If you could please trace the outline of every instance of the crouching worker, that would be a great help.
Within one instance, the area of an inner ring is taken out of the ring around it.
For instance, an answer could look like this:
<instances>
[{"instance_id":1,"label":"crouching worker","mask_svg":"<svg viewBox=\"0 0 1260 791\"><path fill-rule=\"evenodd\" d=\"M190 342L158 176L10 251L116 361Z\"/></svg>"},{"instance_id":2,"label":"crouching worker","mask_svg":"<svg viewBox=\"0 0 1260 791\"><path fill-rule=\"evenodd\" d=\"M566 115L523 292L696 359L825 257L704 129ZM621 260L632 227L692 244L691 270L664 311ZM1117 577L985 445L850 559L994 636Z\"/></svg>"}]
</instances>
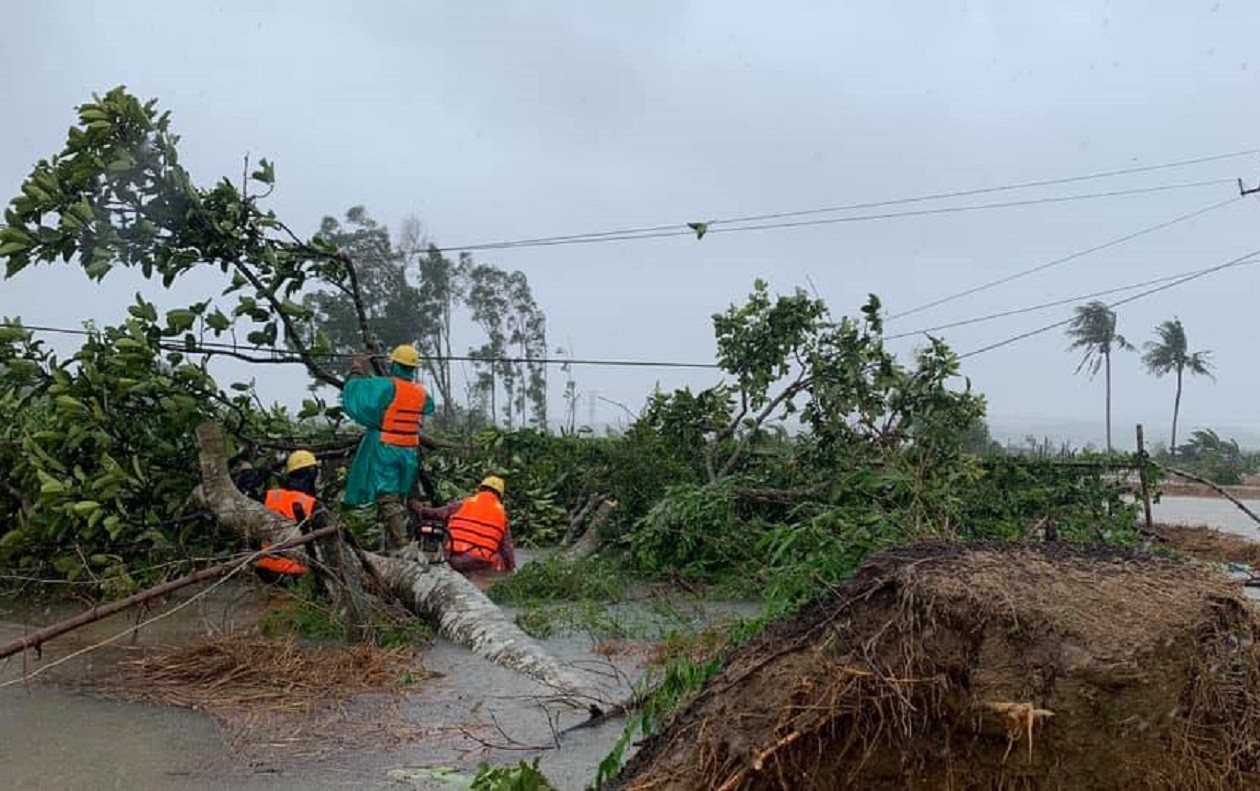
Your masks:
<instances>
[{"instance_id":1,"label":"crouching worker","mask_svg":"<svg viewBox=\"0 0 1260 791\"><path fill-rule=\"evenodd\" d=\"M462 573L487 571L491 572L508 573L515 571L516 563L508 519L502 500L505 489L504 481L495 475L482 480L476 493L467 499L453 502L441 508L428 508L412 505L413 511L420 520L432 520L444 522L447 530L447 559L452 568Z\"/></svg>"},{"instance_id":2,"label":"crouching worker","mask_svg":"<svg viewBox=\"0 0 1260 791\"><path fill-rule=\"evenodd\" d=\"M267 490L263 500L264 507L295 522L304 523L315 514L317 503L315 495L319 469L315 456L308 450L296 450L288 457L280 487ZM304 564L286 557L278 556L264 556L255 562L261 576L271 582L287 577L295 577L307 573L308 569ZM264 542L261 549L266 550L270 544Z\"/></svg>"}]
</instances>

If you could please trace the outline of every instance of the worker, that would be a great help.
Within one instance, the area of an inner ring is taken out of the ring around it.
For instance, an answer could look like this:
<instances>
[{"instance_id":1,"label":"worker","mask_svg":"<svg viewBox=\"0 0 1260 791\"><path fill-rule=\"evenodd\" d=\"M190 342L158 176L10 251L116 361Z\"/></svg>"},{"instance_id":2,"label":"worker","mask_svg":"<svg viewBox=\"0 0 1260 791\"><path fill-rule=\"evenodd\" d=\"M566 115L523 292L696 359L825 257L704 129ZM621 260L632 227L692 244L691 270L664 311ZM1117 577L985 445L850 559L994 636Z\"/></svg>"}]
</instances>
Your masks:
<instances>
[{"instance_id":1,"label":"worker","mask_svg":"<svg viewBox=\"0 0 1260 791\"><path fill-rule=\"evenodd\" d=\"M476 571L513 572L516 567L514 549L507 515L503 503L505 484L501 477L489 476L482 480L476 493L467 499L453 502L441 508L425 508L413 506L412 510L420 520L443 521L446 525L448 562L455 570L465 573Z\"/></svg>"},{"instance_id":2,"label":"worker","mask_svg":"<svg viewBox=\"0 0 1260 791\"><path fill-rule=\"evenodd\" d=\"M309 450L299 449L288 455L280 487L267 490L263 499L264 507L295 522L304 522L314 515L317 505L315 495L319 469L316 457ZM299 576L308 572L307 566L297 561L283 556L264 556L255 563L257 567L268 574L263 574L264 578L277 579L283 576ZM270 544L263 542L262 549L266 550Z\"/></svg>"},{"instance_id":3,"label":"worker","mask_svg":"<svg viewBox=\"0 0 1260 791\"><path fill-rule=\"evenodd\" d=\"M420 354L413 345L396 346L389 356L389 376L371 376L368 372L371 354L358 354L353 357L350 374L342 393L343 406L347 415L368 430L359 445L350 469L343 502L351 506L377 505L379 519L382 524L382 545L385 552L400 554L408 545L406 499L420 476L418 452L423 418L434 413L436 405L423 386L415 381Z\"/></svg>"}]
</instances>

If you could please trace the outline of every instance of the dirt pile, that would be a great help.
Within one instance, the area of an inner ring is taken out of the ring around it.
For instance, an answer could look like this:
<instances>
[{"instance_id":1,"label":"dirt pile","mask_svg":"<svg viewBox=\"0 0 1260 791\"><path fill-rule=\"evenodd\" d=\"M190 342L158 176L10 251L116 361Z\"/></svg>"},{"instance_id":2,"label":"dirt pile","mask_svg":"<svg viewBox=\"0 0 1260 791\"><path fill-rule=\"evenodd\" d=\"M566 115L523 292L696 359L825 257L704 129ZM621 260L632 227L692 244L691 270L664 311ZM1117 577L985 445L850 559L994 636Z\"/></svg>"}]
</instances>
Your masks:
<instances>
[{"instance_id":1,"label":"dirt pile","mask_svg":"<svg viewBox=\"0 0 1260 791\"><path fill-rule=\"evenodd\" d=\"M929 544L877 555L853 580L733 656L725 668L632 759L615 784L619 789L931 789L1260 788L1260 620L1237 586L1196 563L1112 550L1077 551L1058 546Z\"/></svg>"}]
</instances>

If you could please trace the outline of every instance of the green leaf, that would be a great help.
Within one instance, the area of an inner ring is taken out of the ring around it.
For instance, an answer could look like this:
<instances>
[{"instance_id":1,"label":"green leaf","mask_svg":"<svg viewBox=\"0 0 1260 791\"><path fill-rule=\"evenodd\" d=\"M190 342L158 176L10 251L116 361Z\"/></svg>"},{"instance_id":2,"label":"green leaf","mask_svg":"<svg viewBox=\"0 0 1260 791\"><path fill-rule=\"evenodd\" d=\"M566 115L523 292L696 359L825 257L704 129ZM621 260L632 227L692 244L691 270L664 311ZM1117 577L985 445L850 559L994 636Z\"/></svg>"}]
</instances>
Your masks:
<instances>
[{"instance_id":1,"label":"green leaf","mask_svg":"<svg viewBox=\"0 0 1260 791\"><path fill-rule=\"evenodd\" d=\"M229 328L231 323L229 318L220 311L217 310L205 318L206 324L217 333L225 331Z\"/></svg>"},{"instance_id":2,"label":"green leaf","mask_svg":"<svg viewBox=\"0 0 1260 791\"><path fill-rule=\"evenodd\" d=\"M175 309L166 312L166 318L169 329L173 332L184 332L192 327L196 319L196 313L188 309Z\"/></svg>"},{"instance_id":3,"label":"green leaf","mask_svg":"<svg viewBox=\"0 0 1260 791\"><path fill-rule=\"evenodd\" d=\"M8 241L0 245L0 257L7 257L17 253L24 252L30 249L32 245L28 242L18 241Z\"/></svg>"}]
</instances>

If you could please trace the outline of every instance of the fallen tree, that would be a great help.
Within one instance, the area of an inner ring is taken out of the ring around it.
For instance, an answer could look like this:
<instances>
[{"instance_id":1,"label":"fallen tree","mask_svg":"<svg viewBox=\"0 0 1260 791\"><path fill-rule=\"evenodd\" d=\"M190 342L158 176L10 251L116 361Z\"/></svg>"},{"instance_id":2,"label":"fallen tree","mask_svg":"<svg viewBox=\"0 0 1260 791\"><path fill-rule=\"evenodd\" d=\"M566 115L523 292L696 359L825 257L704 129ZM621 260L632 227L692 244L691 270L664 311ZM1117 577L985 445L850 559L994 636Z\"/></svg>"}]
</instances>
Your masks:
<instances>
[{"instance_id":1,"label":"fallen tree","mask_svg":"<svg viewBox=\"0 0 1260 791\"><path fill-rule=\"evenodd\" d=\"M875 555L857 575L728 657L723 669L646 741L611 787L628 791L707 788L729 791L763 789L1050 788L1255 788L1260 781L1260 647L1260 615L1238 587L1207 566L1119 549L1075 549L1064 544L924 543Z\"/></svg>"},{"instance_id":2,"label":"fallen tree","mask_svg":"<svg viewBox=\"0 0 1260 791\"><path fill-rule=\"evenodd\" d=\"M362 556L401 603L417 615L434 620L441 635L498 664L534 678L554 692L554 700L598 715L612 706L615 699L588 674L555 658L515 625L504 612L463 576L444 564L421 564L363 551ZM202 480L200 495L217 520L224 526L253 541L281 542L297 534L297 526L240 493L231 481L221 426L214 422L204 422L197 429ZM353 564L343 564L341 571L353 578ZM336 524L336 516L328 516L330 524Z\"/></svg>"}]
</instances>

